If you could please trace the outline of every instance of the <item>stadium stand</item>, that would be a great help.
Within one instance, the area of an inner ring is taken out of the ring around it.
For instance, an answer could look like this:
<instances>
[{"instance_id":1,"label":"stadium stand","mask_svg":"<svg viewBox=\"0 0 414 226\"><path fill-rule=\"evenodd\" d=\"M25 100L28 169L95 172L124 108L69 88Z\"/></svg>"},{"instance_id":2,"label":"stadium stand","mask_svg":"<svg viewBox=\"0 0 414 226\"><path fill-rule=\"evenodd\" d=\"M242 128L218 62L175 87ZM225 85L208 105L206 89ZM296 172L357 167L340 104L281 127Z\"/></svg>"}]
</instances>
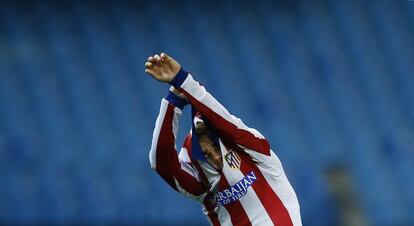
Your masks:
<instances>
[{"instance_id":1,"label":"stadium stand","mask_svg":"<svg viewBox=\"0 0 414 226\"><path fill-rule=\"evenodd\" d=\"M0 223L15 225L45 224L142 225L208 225L198 204L181 196L164 183L149 166L148 155L153 128L161 98L166 94L167 87L154 81L143 72L143 64L149 55L164 51L175 57L205 85L229 110L265 135L280 158L299 198L304 225L330 226L339 224L338 204L330 190L326 174L332 167L339 166L347 171L354 187L357 200L350 200L359 206L369 225L414 225L414 176L414 8L414 1L337 1L331 0L301 1L168 1L0 1ZM184 122L179 138L181 143L189 125ZM182 117L190 117L186 111Z\"/></svg>"}]
</instances>

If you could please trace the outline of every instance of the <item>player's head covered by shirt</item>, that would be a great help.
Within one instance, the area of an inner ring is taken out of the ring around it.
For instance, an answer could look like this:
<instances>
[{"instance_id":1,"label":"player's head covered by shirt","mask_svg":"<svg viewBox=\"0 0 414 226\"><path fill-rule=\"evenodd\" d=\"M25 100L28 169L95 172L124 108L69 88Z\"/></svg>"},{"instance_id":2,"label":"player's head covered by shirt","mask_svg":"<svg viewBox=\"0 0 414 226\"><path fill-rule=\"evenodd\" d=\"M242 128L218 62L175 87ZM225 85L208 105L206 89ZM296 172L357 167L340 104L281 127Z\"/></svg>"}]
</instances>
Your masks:
<instances>
[{"instance_id":1,"label":"player's head covered by shirt","mask_svg":"<svg viewBox=\"0 0 414 226\"><path fill-rule=\"evenodd\" d=\"M197 160L206 161L206 159L203 152L200 144L199 137L200 135L204 135L208 136L213 143L218 147L219 147L219 140L214 128L204 116L193 107L192 108L192 136L191 145L192 157Z\"/></svg>"}]
</instances>

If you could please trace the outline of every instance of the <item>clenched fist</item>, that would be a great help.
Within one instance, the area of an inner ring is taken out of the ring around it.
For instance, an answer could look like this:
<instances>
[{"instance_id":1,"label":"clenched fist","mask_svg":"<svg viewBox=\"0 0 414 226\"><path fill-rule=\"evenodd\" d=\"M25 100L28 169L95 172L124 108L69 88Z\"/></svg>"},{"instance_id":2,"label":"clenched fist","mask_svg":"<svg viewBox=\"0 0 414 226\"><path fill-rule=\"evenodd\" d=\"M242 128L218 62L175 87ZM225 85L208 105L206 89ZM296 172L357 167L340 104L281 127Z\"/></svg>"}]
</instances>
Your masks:
<instances>
[{"instance_id":1,"label":"clenched fist","mask_svg":"<svg viewBox=\"0 0 414 226\"><path fill-rule=\"evenodd\" d=\"M147 73L157 80L161 82L163 82L167 83L173 80L179 71L181 67L179 63L165 53L162 53L159 55L150 56L145 64L145 72Z\"/></svg>"}]
</instances>

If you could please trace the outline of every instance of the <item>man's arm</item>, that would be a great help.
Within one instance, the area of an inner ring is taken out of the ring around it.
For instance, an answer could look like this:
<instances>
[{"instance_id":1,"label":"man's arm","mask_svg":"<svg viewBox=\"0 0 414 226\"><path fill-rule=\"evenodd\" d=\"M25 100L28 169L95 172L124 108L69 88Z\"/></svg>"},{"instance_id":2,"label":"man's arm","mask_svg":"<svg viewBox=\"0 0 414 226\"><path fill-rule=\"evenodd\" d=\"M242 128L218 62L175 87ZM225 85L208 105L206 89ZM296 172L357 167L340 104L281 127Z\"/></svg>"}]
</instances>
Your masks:
<instances>
[{"instance_id":1,"label":"man's arm","mask_svg":"<svg viewBox=\"0 0 414 226\"><path fill-rule=\"evenodd\" d=\"M152 144L149 156L151 165L157 172L171 187L189 197L201 201L207 189L198 180L196 172L191 166L189 162L180 161L175 147L176 145L175 141L178 130L178 120L182 112L182 108L186 101L183 99L170 92L168 96L161 101L160 112L158 116L153 134Z\"/></svg>"},{"instance_id":2,"label":"man's arm","mask_svg":"<svg viewBox=\"0 0 414 226\"><path fill-rule=\"evenodd\" d=\"M192 76L181 68L180 64L170 57L163 53L159 56L157 55L149 58L146 64L146 72L156 79L162 82L167 82L174 86L178 91L185 95L188 101L210 121L218 131L220 136L230 139L241 146L251 149L266 155L270 155L270 146L267 140L256 130L248 127L238 118L230 114L227 109L216 100L204 87L194 80Z\"/></svg>"}]
</instances>

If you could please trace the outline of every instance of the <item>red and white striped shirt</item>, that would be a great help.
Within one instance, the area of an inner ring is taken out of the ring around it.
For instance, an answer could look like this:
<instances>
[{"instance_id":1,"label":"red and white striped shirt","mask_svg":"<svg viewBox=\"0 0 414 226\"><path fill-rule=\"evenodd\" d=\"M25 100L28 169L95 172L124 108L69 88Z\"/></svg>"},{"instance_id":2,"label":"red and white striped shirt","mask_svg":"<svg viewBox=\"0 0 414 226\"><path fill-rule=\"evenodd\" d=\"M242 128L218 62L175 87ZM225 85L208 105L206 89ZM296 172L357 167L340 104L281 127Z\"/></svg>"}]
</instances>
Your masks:
<instances>
[{"instance_id":1,"label":"red and white striped shirt","mask_svg":"<svg viewBox=\"0 0 414 226\"><path fill-rule=\"evenodd\" d=\"M238 118L232 115L201 85L188 73L181 69L171 84L186 96L190 104L203 114L216 129L219 137L220 148L223 160L223 166L222 170L217 170L205 161L197 160L191 155L191 132L187 137L178 156L176 149L176 136L178 129L178 123L183 106L175 101L179 97L162 99L159 115L157 119L153 135L152 145L149 157L151 165L171 187L187 196L200 202L204 213L212 225L259 225L302 226L298 199L284 172L280 161L276 155L270 148L268 141L256 130L248 127Z\"/></svg>"}]
</instances>

